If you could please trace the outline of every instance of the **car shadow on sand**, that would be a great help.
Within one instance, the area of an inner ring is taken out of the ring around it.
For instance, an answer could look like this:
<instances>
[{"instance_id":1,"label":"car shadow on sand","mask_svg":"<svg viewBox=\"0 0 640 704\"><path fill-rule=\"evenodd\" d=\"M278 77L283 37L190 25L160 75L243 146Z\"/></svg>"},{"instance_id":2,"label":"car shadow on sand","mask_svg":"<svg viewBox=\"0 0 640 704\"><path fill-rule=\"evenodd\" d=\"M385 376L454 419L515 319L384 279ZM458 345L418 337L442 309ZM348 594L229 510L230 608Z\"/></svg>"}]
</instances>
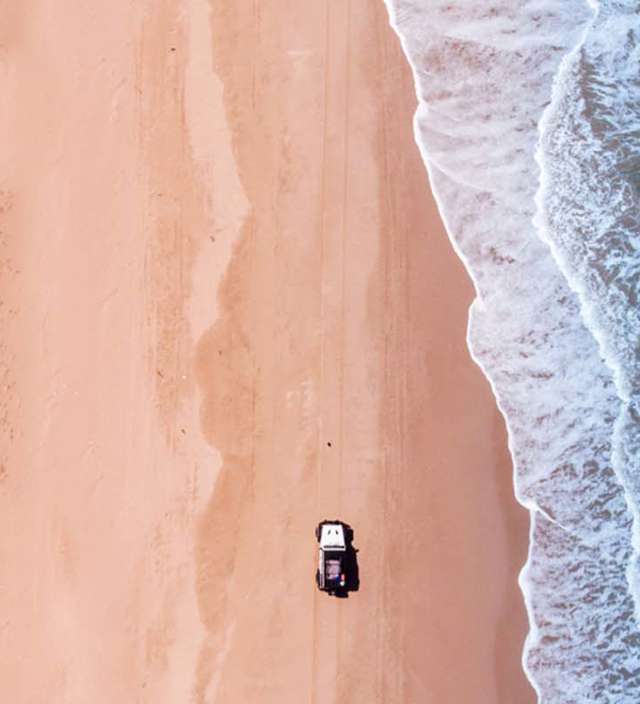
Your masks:
<instances>
[{"instance_id":1,"label":"car shadow on sand","mask_svg":"<svg viewBox=\"0 0 640 704\"><path fill-rule=\"evenodd\" d=\"M360 585L359 572L359 568L357 556L358 550L352 544L350 539L346 547L345 556L343 560L343 565L345 569L345 586L335 591L335 597L340 598L349 598L349 592L359 591Z\"/></svg>"}]
</instances>

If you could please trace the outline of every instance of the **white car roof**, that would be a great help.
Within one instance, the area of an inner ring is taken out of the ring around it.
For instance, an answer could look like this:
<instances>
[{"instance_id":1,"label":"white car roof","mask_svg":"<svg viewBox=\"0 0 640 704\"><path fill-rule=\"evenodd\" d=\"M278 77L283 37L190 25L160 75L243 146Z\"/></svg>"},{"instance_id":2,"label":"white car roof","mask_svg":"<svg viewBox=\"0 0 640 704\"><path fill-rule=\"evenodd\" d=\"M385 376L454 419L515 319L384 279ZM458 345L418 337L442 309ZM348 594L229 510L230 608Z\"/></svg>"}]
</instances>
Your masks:
<instances>
[{"instance_id":1,"label":"white car roof","mask_svg":"<svg viewBox=\"0 0 640 704\"><path fill-rule=\"evenodd\" d=\"M345 550L346 548L344 530L341 524L330 523L332 524L325 524L321 526L320 543L320 547L324 549L330 549Z\"/></svg>"}]
</instances>

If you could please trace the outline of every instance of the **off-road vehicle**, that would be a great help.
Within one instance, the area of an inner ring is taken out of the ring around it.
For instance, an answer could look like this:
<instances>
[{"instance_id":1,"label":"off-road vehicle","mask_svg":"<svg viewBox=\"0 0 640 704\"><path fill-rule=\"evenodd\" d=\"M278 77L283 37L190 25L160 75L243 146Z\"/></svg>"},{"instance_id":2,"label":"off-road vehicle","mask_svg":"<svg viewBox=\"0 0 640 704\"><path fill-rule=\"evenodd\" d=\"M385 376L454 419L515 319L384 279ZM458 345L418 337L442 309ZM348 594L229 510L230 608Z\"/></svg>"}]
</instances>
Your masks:
<instances>
[{"instance_id":1,"label":"off-road vehicle","mask_svg":"<svg viewBox=\"0 0 640 704\"><path fill-rule=\"evenodd\" d=\"M351 544L353 537L353 530L349 525L338 520L324 520L317 527L315 533L319 546L319 559L316 580L319 589L333 595L346 595L347 591L355 590L359 587L355 551Z\"/></svg>"}]
</instances>

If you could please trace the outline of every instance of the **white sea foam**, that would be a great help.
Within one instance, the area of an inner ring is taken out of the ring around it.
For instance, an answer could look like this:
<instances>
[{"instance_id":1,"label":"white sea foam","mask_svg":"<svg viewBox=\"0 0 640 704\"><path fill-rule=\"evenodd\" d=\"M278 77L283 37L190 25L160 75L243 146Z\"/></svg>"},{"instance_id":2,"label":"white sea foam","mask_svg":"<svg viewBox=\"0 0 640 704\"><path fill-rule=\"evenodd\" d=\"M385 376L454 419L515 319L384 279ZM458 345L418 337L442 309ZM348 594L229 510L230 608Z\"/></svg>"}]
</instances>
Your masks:
<instances>
[{"instance_id":1,"label":"white sea foam","mask_svg":"<svg viewBox=\"0 0 640 704\"><path fill-rule=\"evenodd\" d=\"M637 234L637 161L628 139L640 135L633 120L637 115L635 16L622 2L598 8L581 0L499 0L488 6L467 0L386 0L391 17L413 69L419 103L415 121L416 135L449 236L475 282L477 298L470 310L468 345L489 379L507 423L517 498L532 511L530 552L520 579L531 624L523 665L543 702L636 702L640 688L640 646L626 572L631 556L631 496L640 496L640 474L636 471L640 448L639 418L632 402L639 387L637 285L640 266L631 229ZM536 200L542 175L536 158L540 126L544 132L538 160L542 165L544 186ZM580 124L580 100L591 105L589 119Z\"/></svg>"},{"instance_id":2,"label":"white sea foam","mask_svg":"<svg viewBox=\"0 0 640 704\"><path fill-rule=\"evenodd\" d=\"M640 418L638 412L640 389L640 215L640 23L637 3L603 0L578 49L568 57L556 83L553 102L541 125L541 141L538 157L544 175L539 193L540 231L550 246L569 283L579 296L585 321L599 343L604 358L612 370L623 406L613 435L613 465L624 488L627 502L634 517L634 558L628 571L630 591L635 600L636 619L640 624L640 571L638 567L640 544Z\"/></svg>"}]
</instances>

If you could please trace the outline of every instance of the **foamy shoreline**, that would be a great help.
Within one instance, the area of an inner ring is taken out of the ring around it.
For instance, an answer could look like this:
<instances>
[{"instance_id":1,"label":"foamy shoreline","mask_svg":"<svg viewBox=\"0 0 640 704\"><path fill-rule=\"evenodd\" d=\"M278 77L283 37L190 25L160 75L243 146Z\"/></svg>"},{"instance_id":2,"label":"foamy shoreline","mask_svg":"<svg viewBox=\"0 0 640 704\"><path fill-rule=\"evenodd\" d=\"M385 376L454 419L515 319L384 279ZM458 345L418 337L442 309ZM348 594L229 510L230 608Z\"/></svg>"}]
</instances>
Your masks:
<instances>
[{"instance_id":1,"label":"foamy shoreline","mask_svg":"<svg viewBox=\"0 0 640 704\"><path fill-rule=\"evenodd\" d=\"M389 0L413 70L420 102L415 122L416 134L451 241L474 281L477 297L470 311L469 342L473 355L489 379L507 423L517 497L532 513L530 549L520 580L532 625L522 660L541 700L559 702L590 701L632 701L640 681L640 657L637 646L638 610L638 425L633 392L637 369L637 183L632 173L637 159L637 74L633 70L638 20L633 4L601 2L546 3L544 16L534 3L504 3L486 10L464 0L446 5Z\"/></svg>"}]
</instances>

